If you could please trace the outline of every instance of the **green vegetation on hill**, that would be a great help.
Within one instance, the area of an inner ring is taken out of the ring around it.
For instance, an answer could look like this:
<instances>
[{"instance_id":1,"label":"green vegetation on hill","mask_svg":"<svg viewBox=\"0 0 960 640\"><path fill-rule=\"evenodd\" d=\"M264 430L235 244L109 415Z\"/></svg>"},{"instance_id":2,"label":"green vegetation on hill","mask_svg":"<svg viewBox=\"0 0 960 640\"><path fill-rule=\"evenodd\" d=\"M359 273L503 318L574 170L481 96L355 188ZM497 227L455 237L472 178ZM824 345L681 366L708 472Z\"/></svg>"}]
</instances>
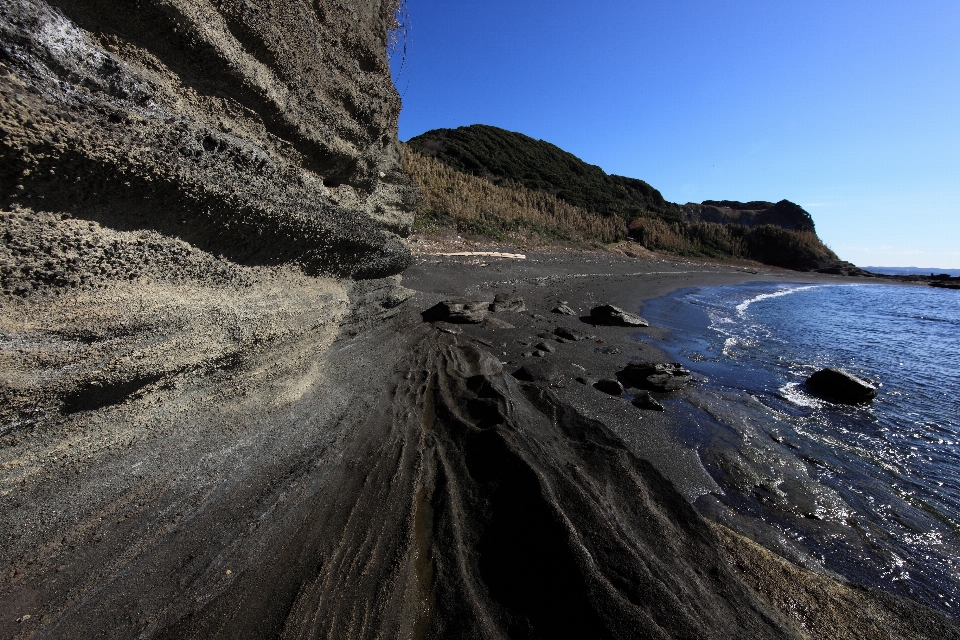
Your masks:
<instances>
[{"instance_id":1,"label":"green vegetation on hill","mask_svg":"<svg viewBox=\"0 0 960 640\"><path fill-rule=\"evenodd\" d=\"M551 144L516 133L484 125L430 131L408 141L404 156L404 169L419 185L424 197L416 218L417 231L429 233L444 229L498 239L593 244L608 243L632 237L647 248L695 257L745 258L792 269L842 272L856 268L842 261L818 239L811 216L795 203L715 201L683 205L667 202L657 190L641 180L610 175Z\"/></svg>"},{"instance_id":2,"label":"green vegetation on hill","mask_svg":"<svg viewBox=\"0 0 960 640\"><path fill-rule=\"evenodd\" d=\"M454 129L438 129L427 132L408 141L408 146L424 155L435 158L452 168L488 180L500 186L517 185L530 189L549 193L568 203L604 216L615 216L628 221L644 216L680 221L680 207L665 200L660 192L642 180L606 174L600 167L588 164L552 144L520 134L485 125L473 125Z\"/></svg>"}]
</instances>

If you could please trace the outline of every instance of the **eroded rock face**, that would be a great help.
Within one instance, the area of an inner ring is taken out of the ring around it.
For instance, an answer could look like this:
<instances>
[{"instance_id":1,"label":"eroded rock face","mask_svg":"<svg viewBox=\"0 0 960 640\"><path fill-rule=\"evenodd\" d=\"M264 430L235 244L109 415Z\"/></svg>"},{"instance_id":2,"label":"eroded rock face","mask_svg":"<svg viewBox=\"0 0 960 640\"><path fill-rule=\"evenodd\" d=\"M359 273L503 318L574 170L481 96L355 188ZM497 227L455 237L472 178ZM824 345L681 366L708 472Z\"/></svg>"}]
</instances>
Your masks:
<instances>
[{"instance_id":1,"label":"eroded rock face","mask_svg":"<svg viewBox=\"0 0 960 640\"><path fill-rule=\"evenodd\" d=\"M145 0L131 5L100 0L8 0L0 14L0 101L2 108L0 147L0 205L7 210L50 211L122 231L150 229L246 266L297 263L309 273L376 278L402 271L410 259L403 238L410 230L416 191L400 169L397 124L400 102L389 73L385 50L393 3L386 0L302 3L279 0L252 3L236 0Z\"/></svg>"}]
</instances>

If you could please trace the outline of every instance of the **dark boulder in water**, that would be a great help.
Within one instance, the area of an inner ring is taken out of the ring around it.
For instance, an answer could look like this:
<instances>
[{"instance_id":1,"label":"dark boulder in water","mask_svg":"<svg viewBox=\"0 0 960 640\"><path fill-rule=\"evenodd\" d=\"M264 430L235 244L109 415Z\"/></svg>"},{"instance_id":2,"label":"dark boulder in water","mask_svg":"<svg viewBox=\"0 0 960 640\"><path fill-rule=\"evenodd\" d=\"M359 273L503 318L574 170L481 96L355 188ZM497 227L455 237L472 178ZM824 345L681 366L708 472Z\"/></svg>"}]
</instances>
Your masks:
<instances>
[{"instance_id":1,"label":"dark boulder in water","mask_svg":"<svg viewBox=\"0 0 960 640\"><path fill-rule=\"evenodd\" d=\"M691 374L679 364L667 363L651 363L631 362L620 372L619 377L624 383L632 386L660 391L671 391L681 389L689 382Z\"/></svg>"},{"instance_id":2,"label":"dark boulder in water","mask_svg":"<svg viewBox=\"0 0 960 640\"><path fill-rule=\"evenodd\" d=\"M847 404L856 404L872 400L877 395L877 387L872 383L839 369L827 368L816 372L807 379L806 386L816 396L835 402Z\"/></svg>"},{"instance_id":3,"label":"dark boulder in water","mask_svg":"<svg viewBox=\"0 0 960 640\"><path fill-rule=\"evenodd\" d=\"M594 323L599 325L618 326L648 327L649 323L639 316L629 313L618 307L611 305L602 305L591 309L591 318Z\"/></svg>"}]
</instances>

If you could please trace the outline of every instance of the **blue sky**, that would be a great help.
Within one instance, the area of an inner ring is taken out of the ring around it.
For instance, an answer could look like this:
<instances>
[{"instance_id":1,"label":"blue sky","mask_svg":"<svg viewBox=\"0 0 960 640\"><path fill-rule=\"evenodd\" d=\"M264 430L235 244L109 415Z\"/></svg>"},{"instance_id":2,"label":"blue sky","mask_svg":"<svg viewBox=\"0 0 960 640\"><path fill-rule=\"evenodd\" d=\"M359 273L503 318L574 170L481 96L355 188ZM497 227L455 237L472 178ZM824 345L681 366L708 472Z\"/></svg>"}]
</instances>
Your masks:
<instances>
[{"instance_id":1,"label":"blue sky","mask_svg":"<svg viewBox=\"0 0 960 640\"><path fill-rule=\"evenodd\" d=\"M549 141L606 171L646 180L674 202L699 202L706 199L793 200L810 211L825 242L843 258L860 265L960 268L960 0L867 1L689 0L587 2L582 0L407 0L412 21L405 66L397 82L404 104L399 123L403 141L430 129L484 123Z\"/></svg>"}]
</instances>

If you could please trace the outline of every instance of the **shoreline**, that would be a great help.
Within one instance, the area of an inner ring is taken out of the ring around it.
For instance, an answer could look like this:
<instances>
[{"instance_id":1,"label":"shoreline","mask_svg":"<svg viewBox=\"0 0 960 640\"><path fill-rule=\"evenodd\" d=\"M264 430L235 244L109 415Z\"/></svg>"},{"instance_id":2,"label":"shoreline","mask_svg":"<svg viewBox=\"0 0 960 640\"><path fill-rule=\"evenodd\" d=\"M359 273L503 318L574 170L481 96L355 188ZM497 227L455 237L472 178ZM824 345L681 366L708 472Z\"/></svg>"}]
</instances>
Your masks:
<instances>
[{"instance_id":1,"label":"shoreline","mask_svg":"<svg viewBox=\"0 0 960 640\"><path fill-rule=\"evenodd\" d=\"M634 341L635 328L597 327L549 311L563 299L585 316L593 303L607 302L629 309L685 286L796 279L798 274L670 260L643 260L592 253L529 254L524 261L478 257L419 258L402 278L351 284L349 309L340 306L335 326L318 324L259 343L251 338L231 361L147 387L108 406L72 413L19 434L2 451L3 532L13 557L0 590L0 630L8 637L83 637L98 633L164 638L251 637L372 637L384 633L447 638L487 624L491 636L521 635L523 619L546 638L568 627L602 638L613 628L643 629L674 636L765 638L815 636L858 637L864 611L872 612L877 637L960 637L960 623L910 601L848 585L791 564L788 570L803 578L784 581L781 560L697 516L689 498L713 486L695 453L671 434L672 414L646 411L573 380L578 375L609 377L632 357L662 359L661 349ZM523 296L529 311L491 314L514 327L430 324L419 315L440 300L459 296L485 300L510 291ZM545 358L521 359L526 344L560 325L588 330L596 339L560 344ZM524 359L557 367L542 380L522 383L511 375ZM812 281L843 282L858 279L806 274Z\"/></svg>"},{"instance_id":2,"label":"shoreline","mask_svg":"<svg viewBox=\"0 0 960 640\"><path fill-rule=\"evenodd\" d=\"M916 286L920 284L895 280L813 274L775 269L754 269L697 262L683 259L648 261L609 259L589 254L576 258L565 252L562 273L540 276L537 262L549 264L557 259L554 254L529 255L524 266L499 265L498 270L513 275L525 272L526 277L474 283L468 273L464 279L470 283L464 292L490 290L507 285L531 298L540 314L562 298L585 316L590 304L610 303L642 315L647 304L671 297L683 290L730 286L764 282L791 284ZM584 400L582 394L568 393L564 399L605 423L639 456L648 460L698 507L698 511L718 526L731 527L732 534L750 539L778 558L834 580L846 581L803 549L770 531L765 533L766 523L759 527L745 514L729 516L729 507L718 507L710 493L723 491L705 468L696 450L697 444L684 438L683 433L692 427L679 424L698 422L691 409L680 415L670 407L666 416L644 415L641 423L630 411L618 411ZM638 330L591 327L607 345L624 344L622 355L600 357L578 354L575 360L594 377L611 377L617 367L633 356L670 361L664 339L670 339L672 331L658 326ZM457 267L488 269L482 260ZM507 361L513 368L525 361L511 355ZM673 394L674 403L687 402L684 396ZM629 349L630 342L640 342L635 352ZM709 325L694 322L699 329L706 330ZM629 266L641 264L646 268L633 270ZM582 296L585 291L589 304L584 306ZM420 256L420 263L431 261L427 256ZM820 482L811 478L808 483L812 486ZM630 405L616 398L615 403ZM706 504L700 504L705 497L710 497Z\"/></svg>"}]
</instances>

